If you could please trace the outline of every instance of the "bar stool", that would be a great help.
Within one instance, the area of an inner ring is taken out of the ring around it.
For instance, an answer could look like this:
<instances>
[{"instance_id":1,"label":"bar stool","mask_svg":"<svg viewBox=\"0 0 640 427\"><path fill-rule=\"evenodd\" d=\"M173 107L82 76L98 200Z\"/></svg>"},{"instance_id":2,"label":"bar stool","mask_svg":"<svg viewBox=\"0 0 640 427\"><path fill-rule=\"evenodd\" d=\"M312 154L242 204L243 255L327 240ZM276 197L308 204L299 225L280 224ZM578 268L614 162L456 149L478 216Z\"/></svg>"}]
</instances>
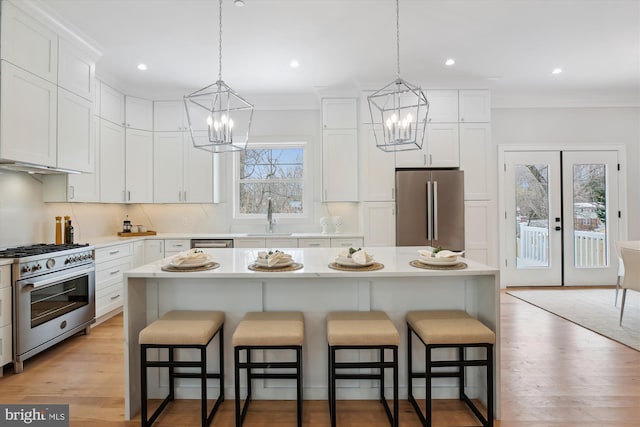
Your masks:
<instances>
[{"instance_id":1,"label":"bar stool","mask_svg":"<svg viewBox=\"0 0 640 427\"><path fill-rule=\"evenodd\" d=\"M457 310L437 310L433 311L412 311L407 313L406 318L408 332L407 336L408 378L408 397L423 425L427 427L432 426L431 395L432 379L446 377L458 378L459 398L465 402L484 427L492 427L494 416L494 403L493 392L494 386L493 363L493 349L495 342L495 333L482 323L463 311ZM487 383L487 414L486 418L465 393L465 368L469 366L482 366L486 367ZM425 372L414 372L412 365L412 334L416 335L425 347ZM413 394L412 382L414 378L425 378L426 402L425 413L423 414ZM457 349L457 356L456 360L436 361L432 360L432 350L437 348L450 348ZM466 359L465 350L470 348L485 348L485 358ZM449 368L454 367L458 369L453 372L434 372L433 368Z\"/></svg>"},{"instance_id":2,"label":"bar stool","mask_svg":"<svg viewBox=\"0 0 640 427\"><path fill-rule=\"evenodd\" d=\"M224 312L216 311L170 311L143 329L139 335L139 340L141 352L141 419L143 427L150 427L170 401L174 400L175 378L197 378L201 380L201 426L205 427L210 424L220 405L224 400L224 344L223 329L225 317ZM151 417L147 420L147 370L151 367L169 368L169 393L154 412ZM208 345L217 334L219 342L219 373L207 373L206 350ZM211 411L207 413L207 378L219 380L220 393ZM175 360L174 349L200 349L200 359L196 361L181 361ZM147 359L147 349L168 349L168 360L151 361ZM176 372L174 368L199 368L198 373Z\"/></svg>"},{"instance_id":3,"label":"bar stool","mask_svg":"<svg viewBox=\"0 0 640 427\"><path fill-rule=\"evenodd\" d=\"M330 312L327 317L328 361L329 387L328 385L329 408L332 427L336 427L336 380L343 379L363 379L380 381L380 399L392 427L398 427L398 348L400 340L398 331L385 312L379 311L346 311L344 312ZM341 350L379 350L379 358L378 362L336 362L336 351ZM391 368L393 373L393 415L384 394L385 384L384 372L386 368ZM358 369L363 368L378 369L378 373L336 373L339 369ZM392 349L392 357L391 361L385 361L385 349Z\"/></svg>"},{"instance_id":4,"label":"bar stool","mask_svg":"<svg viewBox=\"0 0 640 427\"><path fill-rule=\"evenodd\" d=\"M245 315L236 328L232 338L232 343L234 347L235 379L235 414L237 427L242 425L252 398L252 379L295 379L297 383L297 426L302 427L302 404L303 400L302 379L302 347L304 340L304 315L300 312L250 312ZM295 350L296 356L295 362L251 362L251 350ZM240 400L240 369L246 369L247 396L241 409ZM252 369L294 369L296 373L274 372L254 373ZM240 362L240 355L243 349L246 353L246 362Z\"/></svg>"}]
</instances>

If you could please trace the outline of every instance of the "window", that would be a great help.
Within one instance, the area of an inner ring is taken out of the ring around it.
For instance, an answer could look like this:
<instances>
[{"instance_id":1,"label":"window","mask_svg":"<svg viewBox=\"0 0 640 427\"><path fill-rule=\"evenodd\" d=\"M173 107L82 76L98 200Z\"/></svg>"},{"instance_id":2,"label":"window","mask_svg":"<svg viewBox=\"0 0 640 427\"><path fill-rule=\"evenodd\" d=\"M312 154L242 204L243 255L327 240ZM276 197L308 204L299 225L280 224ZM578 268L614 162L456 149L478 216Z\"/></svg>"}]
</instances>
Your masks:
<instances>
[{"instance_id":1,"label":"window","mask_svg":"<svg viewBox=\"0 0 640 427\"><path fill-rule=\"evenodd\" d=\"M304 192L305 188L305 143L275 143L263 144L255 143L249 145L248 149L239 153L236 178L236 211L240 216L263 215L267 213L268 199L272 199L273 212L282 216L298 217L305 214Z\"/></svg>"}]
</instances>

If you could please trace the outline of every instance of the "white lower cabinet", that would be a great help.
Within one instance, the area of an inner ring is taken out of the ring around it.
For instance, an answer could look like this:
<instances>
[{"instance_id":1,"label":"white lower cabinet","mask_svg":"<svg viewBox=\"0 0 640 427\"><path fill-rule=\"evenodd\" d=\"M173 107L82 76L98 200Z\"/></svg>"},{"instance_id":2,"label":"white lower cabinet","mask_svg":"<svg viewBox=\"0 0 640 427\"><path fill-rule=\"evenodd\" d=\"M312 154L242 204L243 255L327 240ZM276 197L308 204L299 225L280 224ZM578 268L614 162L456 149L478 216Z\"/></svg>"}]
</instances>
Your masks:
<instances>
[{"instance_id":1,"label":"white lower cabinet","mask_svg":"<svg viewBox=\"0 0 640 427\"><path fill-rule=\"evenodd\" d=\"M145 264L145 258L144 254L145 244L144 240L141 240L133 242L133 248L132 267L135 268Z\"/></svg>"},{"instance_id":2,"label":"white lower cabinet","mask_svg":"<svg viewBox=\"0 0 640 427\"><path fill-rule=\"evenodd\" d=\"M270 249L291 248L298 248L298 239L294 238L265 238L265 247Z\"/></svg>"},{"instance_id":3,"label":"white lower cabinet","mask_svg":"<svg viewBox=\"0 0 640 427\"><path fill-rule=\"evenodd\" d=\"M363 204L363 211L364 246L368 247L383 246L396 246L396 235L395 228L396 224L395 207L395 202L367 202Z\"/></svg>"},{"instance_id":4,"label":"white lower cabinet","mask_svg":"<svg viewBox=\"0 0 640 427\"><path fill-rule=\"evenodd\" d=\"M2 376L2 366L12 361L12 298L11 275L11 265L0 266L0 376Z\"/></svg>"},{"instance_id":5,"label":"white lower cabinet","mask_svg":"<svg viewBox=\"0 0 640 427\"><path fill-rule=\"evenodd\" d=\"M172 239L168 240L164 240L164 258L176 255L181 252L186 251L190 249L190 243L191 243L189 239Z\"/></svg>"},{"instance_id":6,"label":"white lower cabinet","mask_svg":"<svg viewBox=\"0 0 640 427\"><path fill-rule=\"evenodd\" d=\"M364 242L362 238L330 238L330 247L340 247L349 248L351 247L356 248L360 248L364 246Z\"/></svg>"},{"instance_id":7,"label":"white lower cabinet","mask_svg":"<svg viewBox=\"0 0 640 427\"><path fill-rule=\"evenodd\" d=\"M330 247L330 239L326 238L299 238L298 241L298 247L303 248L326 248Z\"/></svg>"},{"instance_id":8,"label":"white lower cabinet","mask_svg":"<svg viewBox=\"0 0 640 427\"><path fill-rule=\"evenodd\" d=\"M96 319L111 313L115 314L123 306L124 290L123 273L133 267L133 256L134 252L133 243L126 243L98 249L95 252L96 273L95 277Z\"/></svg>"},{"instance_id":9,"label":"white lower cabinet","mask_svg":"<svg viewBox=\"0 0 640 427\"><path fill-rule=\"evenodd\" d=\"M494 265L494 255L491 249L496 247L496 243L493 241L497 225L494 205L491 201L465 201L465 257L474 261L489 265Z\"/></svg>"},{"instance_id":10,"label":"white lower cabinet","mask_svg":"<svg viewBox=\"0 0 640 427\"><path fill-rule=\"evenodd\" d=\"M144 240L144 265L164 258L164 240Z\"/></svg>"},{"instance_id":11,"label":"white lower cabinet","mask_svg":"<svg viewBox=\"0 0 640 427\"><path fill-rule=\"evenodd\" d=\"M266 248L266 239L262 238L242 238L240 239L234 239L234 248Z\"/></svg>"}]
</instances>

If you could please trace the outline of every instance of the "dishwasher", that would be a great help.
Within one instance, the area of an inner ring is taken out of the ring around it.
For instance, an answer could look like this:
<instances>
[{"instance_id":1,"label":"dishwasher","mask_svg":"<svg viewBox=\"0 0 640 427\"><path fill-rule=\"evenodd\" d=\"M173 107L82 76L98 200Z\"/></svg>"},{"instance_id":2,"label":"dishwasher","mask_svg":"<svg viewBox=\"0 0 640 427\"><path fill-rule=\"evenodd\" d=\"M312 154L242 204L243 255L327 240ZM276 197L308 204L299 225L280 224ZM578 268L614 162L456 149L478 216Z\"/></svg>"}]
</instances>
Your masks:
<instances>
[{"instance_id":1,"label":"dishwasher","mask_svg":"<svg viewBox=\"0 0 640 427\"><path fill-rule=\"evenodd\" d=\"M234 247L233 243L233 239L191 239L191 248L232 248Z\"/></svg>"}]
</instances>

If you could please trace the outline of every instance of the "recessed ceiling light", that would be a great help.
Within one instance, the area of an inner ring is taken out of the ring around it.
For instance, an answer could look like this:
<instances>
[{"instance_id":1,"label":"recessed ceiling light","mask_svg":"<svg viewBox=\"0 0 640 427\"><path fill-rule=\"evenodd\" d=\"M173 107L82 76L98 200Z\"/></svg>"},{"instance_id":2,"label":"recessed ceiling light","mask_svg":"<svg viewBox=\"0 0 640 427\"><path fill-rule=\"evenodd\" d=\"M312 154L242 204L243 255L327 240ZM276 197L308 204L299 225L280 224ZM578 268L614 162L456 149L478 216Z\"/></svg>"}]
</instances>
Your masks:
<instances>
[{"instance_id":1,"label":"recessed ceiling light","mask_svg":"<svg viewBox=\"0 0 640 427\"><path fill-rule=\"evenodd\" d=\"M490 76L486 78L488 79L486 80L493 81L499 81L501 78L501 76Z\"/></svg>"},{"instance_id":2,"label":"recessed ceiling light","mask_svg":"<svg viewBox=\"0 0 640 427\"><path fill-rule=\"evenodd\" d=\"M300 65L297 59L292 59L289 64L291 68L298 68Z\"/></svg>"},{"instance_id":3,"label":"recessed ceiling light","mask_svg":"<svg viewBox=\"0 0 640 427\"><path fill-rule=\"evenodd\" d=\"M450 66L454 65L455 64L455 60L451 58L450 58L445 61L445 65Z\"/></svg>"},{"instance_id":4,"label":"recessed ceiling light","mask_svg":"<svg viewBox=\"0 0 640 427\"><path fill-rule=\"evenodd\" d=\"M137 68L142 71L146 71L147 69L147 68L146 64L141 63L139 64L138 64Z\"/></svg>"},{"instance_id":5,"label":"recessed ceiling light","mask_svg":"<svg viewBox=\"0 0 640 427\"><path fill-rule=\"evenodd\" d=\"M562 69L560 68L555 68L552 70L552 74L558 74L562 73Z\"/></svg>"},{"instance_id":6,"label":"recessed ceiling light","mask_svg":"<svg viewBox=\"0 0 640 427\"><path fill-rule=\"evenodd\" d=\"M241 7L245 6L245 2L242 0L234 0L234 5L238 7Z\"/></svg>"}]
</instances>

